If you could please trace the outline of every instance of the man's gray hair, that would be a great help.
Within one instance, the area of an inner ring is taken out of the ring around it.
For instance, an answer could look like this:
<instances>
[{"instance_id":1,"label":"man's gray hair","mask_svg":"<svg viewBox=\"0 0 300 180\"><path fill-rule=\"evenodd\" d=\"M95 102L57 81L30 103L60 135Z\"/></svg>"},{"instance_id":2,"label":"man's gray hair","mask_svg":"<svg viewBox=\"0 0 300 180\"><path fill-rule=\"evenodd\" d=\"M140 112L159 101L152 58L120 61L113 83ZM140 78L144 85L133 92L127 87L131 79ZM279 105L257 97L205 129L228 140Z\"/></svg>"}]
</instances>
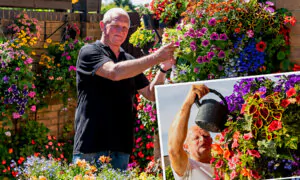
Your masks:
<instances>
[{"instance_id":1,"label":"man's gray hair","mask_svg":"<svg viewBox=\"0 0 300 180\"><path fill-rule=\"evenodd\" d=\"M128 17L129 23L129 27L130 25L130 18L128 14L124 9L120 8L113 8L111 9L110 9L104 14L103 19L104 20L102 20L104 24L110 23L114 17L116 17L118 15L123 15L127 17Z\"/></svg>"}]
</instances>

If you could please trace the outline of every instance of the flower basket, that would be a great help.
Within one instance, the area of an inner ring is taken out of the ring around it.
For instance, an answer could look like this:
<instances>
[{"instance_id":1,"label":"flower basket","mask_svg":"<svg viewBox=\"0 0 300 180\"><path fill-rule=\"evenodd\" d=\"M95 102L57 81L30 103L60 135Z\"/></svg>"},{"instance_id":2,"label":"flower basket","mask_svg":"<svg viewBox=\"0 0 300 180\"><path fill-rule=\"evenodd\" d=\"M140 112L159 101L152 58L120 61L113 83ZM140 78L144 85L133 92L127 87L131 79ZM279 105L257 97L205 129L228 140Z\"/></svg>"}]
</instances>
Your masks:
<instances>
[{"instance_id":1,"label":"flower basket","mask_svg":"<svg viewBox=\"0 0 300 180\"><path fill-rule=\"evenodd\" d=\"M158 29L159 27L159 21L156 19L155 18L153 14L144 14L142 17L142 18L145 28L149 30L154 29Z\"/></svg>"},{"instance_id":2,"label":"flower basket","mask_svg":"<svg viewBox=\"0 0 300 180\"><path fill-rule=\"evenodd\" d=\"M149 50L153 48L154 44L154 42L149 42L143 46L141 50L144 55L148 55L149 54Z\"/></svg>"},{"instance_id":3,"label":"flower basket","mask_svg":"<svg viewBox=\"0 0 300 180\"><path fill-rule=\"evenodd\" d=\"M266 78L258 78L244 79L234 85L234 93L226 98L229 105L230 114L224 131L216 136L216 143L212 145L212 158L211 163L214 168L216 179L263 179L285 177L296 176L300 176L300 159L299 146L300 134L298 130L300 127L299 121L300 117L300 97L299 93L300 89L300 75L281 76L277 81Z\"/></svg>"}]
</instances>

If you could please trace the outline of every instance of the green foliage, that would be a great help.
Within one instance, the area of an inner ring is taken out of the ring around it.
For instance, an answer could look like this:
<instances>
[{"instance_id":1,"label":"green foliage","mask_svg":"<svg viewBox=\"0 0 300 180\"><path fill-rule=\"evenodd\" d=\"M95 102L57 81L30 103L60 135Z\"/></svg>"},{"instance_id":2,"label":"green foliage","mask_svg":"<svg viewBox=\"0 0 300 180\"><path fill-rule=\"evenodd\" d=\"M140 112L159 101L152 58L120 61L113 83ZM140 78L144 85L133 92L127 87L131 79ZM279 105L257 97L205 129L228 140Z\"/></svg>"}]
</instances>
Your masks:
<instances>
[{"instance_id":1,"label":"green foliage","mask_svg":"<svg viewBox=\"0 0 300 180\"><path fill-rule=\"evenodd\" d=\"M167 166L165 169L165 173L166 177L167 180L175 180L172 170L171 166Z\"/></svg>"},{"instance_id":2,"label":"green foliage","mask_svg":"<svg viewBox=\"0 0 300 180\"><path fill-rule=\"evenodd\" d=\"M128 12L132 11L128 5L122 6L123 5L119 6L115 4L117 3L113 2L112 3L104 4L101 5L101 14L105 14L108 10L112 8L119 7L123 8L126 12Z\"/></svg>"}]
</instances>

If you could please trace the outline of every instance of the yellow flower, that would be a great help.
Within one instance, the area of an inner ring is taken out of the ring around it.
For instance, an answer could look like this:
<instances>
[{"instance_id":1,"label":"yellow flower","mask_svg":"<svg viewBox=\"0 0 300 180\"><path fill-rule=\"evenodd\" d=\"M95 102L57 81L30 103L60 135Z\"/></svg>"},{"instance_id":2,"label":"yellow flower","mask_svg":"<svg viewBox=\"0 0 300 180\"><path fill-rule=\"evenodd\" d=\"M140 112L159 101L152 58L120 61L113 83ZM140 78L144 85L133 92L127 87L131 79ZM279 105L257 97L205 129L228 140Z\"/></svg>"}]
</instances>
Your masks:
<instances>
[{"instance_id":1,"label":"yellow flower","mask_svg":"<svg viewBox=\"0 0 300 180\"><path fill-rule=\"evenodd\" d=\"M72 4L76 4L79 0L72 0Z\"/></svg>"},{"instance_id":2,"label":"yellow flower","mask_svg":"<svg viewBox=\"0 0 300 180\"><path fill-rule=\"evenodd\" d=\"M26 57L24 56L20 57L24 60Z\"/></svg>"},{"instance_id":3,"label":"yellow flower","mask_svg":"<svg viewBox=\"0 0 300 180\"><path fill-rule=\"evenodd\" d=\"M49 44L52 42L52 39L49 38L45 41Z\"/></svg>"},{"instance_id":4,"label":"yellow flower","mask_svg":"<svg viewBox=\"0 0 300 180\"><path fill-rule=\"evenodd\" d=\"M31 177L30 176L30 180L37 180L37 177L35 176Z\"/></svg>"},{"instance_id":5,"label":"yellow flower","mask_svg":"<svg viewBox=\"0 0 300 180\"><path fill-rule=\"evenodd\" d=\"M46 180L48 179L44 176L39 176L39 180Z\"/></svg>"},{"instance_id":6,"label":"yellow flower","mask_svg":"<svg viewBox=\"0 0 300 180\"><path fill-rule=\"evenodd\" d=\"M187 53L190 53L191 51L192 50L188 47L187 47L183 50Z\"/></svg>"},{"instance_id":7,"label":"yellow flower","mask_svg":"<svg viewBox=\"0 0 300 180\"><path fill-rule=\"evenodd\" d=\"M16 43L20 42L18 41L20 40L15 40Z\"/></svg>"},{"instance_id":8,"label":"yellow flower","mask_svg":"<svg viewBox=\"0 0 300 180\"><path fill-rule=\"evenodd\" d=\"M60 47L59 49L60 51L64 51L64 47Z\"/></svg>"},{"instance_id":9,"label":"yellow flower","mask_svg":"<svg viewBox=\"0 0 300 180\"><path fill-rule=\"evenodd\" d=\"M35 53L37 52L33 51L30 53L34 56L37 54Z\"/></svg>"},{"instance_id":10,"label":"yellow flower","mask_svg":"<svg viewBox=\"0 0 300 180\"><path fill-rule=\"evenodd\" d=\"M139 179L143 180L147 180L147 174L144 172L142 172L139 177Z\"/></svg>"},{"instance_id":11,"label":"yellow flower","mask_svg":"<svg viewBox=\"0 0 300 180\"><path fill-rule=\"evenodd\" d=\"M32 46L33 46L34 43L33 42L29 42L29 45Z\"/></svg>"},{"instance_id":12,"label":"yellow flower","mask_svg":"<svg viewBox=\"0 0 300 180\"><path fill-rule=\"evenodd\" d=\"M14 47L15 47L14 43L12 43L11 46Z\"/></svg>"},{"instance_id":13,"label":"yellow flower","mask_svg":"<svg viewBox=\"0 0 300 180\"><path fill-rule=\"evenodd\" d=\"M45 43L43 47L46 49L48 48L48 45L46 44Z\"/></svg>"},{"instance_id":14,"label":"yellow flower","mask_svg":"<svg viewBox=\"0 0 300 180\"><path fill-rule=\"evenodd\" d=\"M44 62L42 61L39 62L40 65L44 65Z\"/></svg>"},{"instance_id":15,"label":"yellow flower","mask_svg":"<svg viewBox=\"0 0 300 180\"><path fill-rule=\"evenodd\" d=\"M62 66L58 63L57 66L58 67Z\"/></svg>"}]
</instances>

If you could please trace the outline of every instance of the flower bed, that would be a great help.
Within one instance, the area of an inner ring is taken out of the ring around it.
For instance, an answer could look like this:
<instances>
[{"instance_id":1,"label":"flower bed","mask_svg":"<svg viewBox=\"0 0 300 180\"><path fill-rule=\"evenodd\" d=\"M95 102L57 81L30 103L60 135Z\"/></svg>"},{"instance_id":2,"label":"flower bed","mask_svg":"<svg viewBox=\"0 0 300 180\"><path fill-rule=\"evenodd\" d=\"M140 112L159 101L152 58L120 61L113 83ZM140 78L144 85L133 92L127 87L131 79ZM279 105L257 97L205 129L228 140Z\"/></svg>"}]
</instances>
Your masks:
<instances>
[{"instance_id":1,"label":"flower bed","mask_svg":"<svg viewBox=\"0 0 300 180\"><path fill-rule=\"evenodd\" d=\"M300 75L281 76L277 81L266 78L258 78L244 79L238 82L234 87L234 93L226 98L227 102L229 106L230 114L226 124L226 129L216 137L217 143L212 146L212 153L213 157L211 163L214 168L215 174L215 179L254 179L286 177L300 175L300 154L298 149L300 142L300 134L298 130L300 126L298 122L300 118L300 93Z\"/></svg>"}]
</instances>

